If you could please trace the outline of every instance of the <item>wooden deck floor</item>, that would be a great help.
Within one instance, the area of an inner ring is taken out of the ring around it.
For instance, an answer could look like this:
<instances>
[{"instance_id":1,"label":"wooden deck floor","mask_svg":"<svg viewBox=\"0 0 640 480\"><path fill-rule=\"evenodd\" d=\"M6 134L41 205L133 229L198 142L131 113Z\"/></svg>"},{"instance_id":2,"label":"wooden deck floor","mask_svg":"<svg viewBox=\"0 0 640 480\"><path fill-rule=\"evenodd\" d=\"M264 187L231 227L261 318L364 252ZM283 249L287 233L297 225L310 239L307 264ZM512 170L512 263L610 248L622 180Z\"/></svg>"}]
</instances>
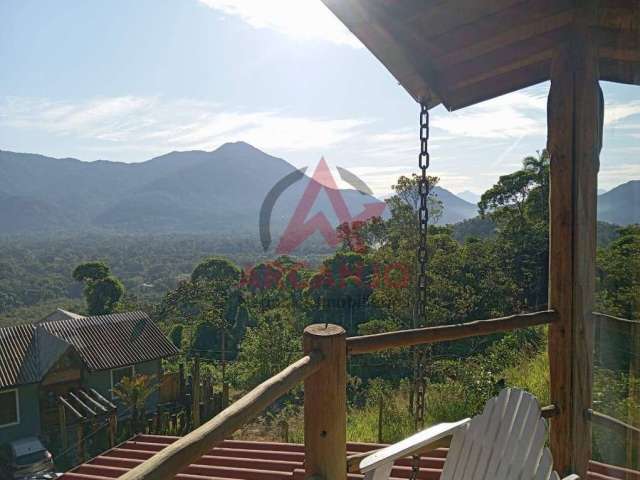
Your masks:
<instances>
[{"instance_id":1,"label":"wooden deck floor","mask_svg":"<svg viewBox=\"0 0 640 480\"><path fill-rule=\"evenodd\" d=\"M228 440L214 448L197 462L184 469L176 478L180 480L304 480L304 450L302 445L268 442L259 442ZM107 480L117 478L162 449L177 439L176 437L149 435L140 435L63 474L62 480ZM640 480L640 472L628 470L595 462L591 462L588 480ZM438 480L447 454L447 449L439 449L421 458L421 470L419 478L423 480ZM405 479L409 477L411 460L405 459L398 462L392 472L392 479ZM349 453L365 452L379 448L378 444L348 443ZM349 479L361 479L362 475L350 474Z\"/></svg>"}]
</instances>

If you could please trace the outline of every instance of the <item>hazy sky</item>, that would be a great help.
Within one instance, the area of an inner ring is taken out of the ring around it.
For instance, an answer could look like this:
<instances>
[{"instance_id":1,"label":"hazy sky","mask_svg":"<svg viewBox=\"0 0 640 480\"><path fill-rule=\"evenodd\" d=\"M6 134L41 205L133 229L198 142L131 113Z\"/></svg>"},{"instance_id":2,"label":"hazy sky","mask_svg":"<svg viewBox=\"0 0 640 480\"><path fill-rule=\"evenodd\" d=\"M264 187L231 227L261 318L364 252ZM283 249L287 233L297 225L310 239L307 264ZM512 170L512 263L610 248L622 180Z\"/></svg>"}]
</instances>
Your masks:
<instances>
[{"instance_id":1,"label":"hazy sky","mask_svg":"<svg viewBox=\"0 0 640 480\"><path fill-rule=\"evenodd\" d=\"M243 140L299 166L314 166L323 154L331 165L340 165L363 177L377 194L386 193L396 177L416 170L418 107L380 63L316 0L64 0L1 0L0 11L0 149L90 160L105 159L136 163L173 150L213 149L228 141ZM518 168L521 158L545 146L547 84L543 84L450 114L440 106L432 112L432 173L440 176L442 185L455 192L467 189L482 193L498 176ZM607 106L600 186L606 189L631 179L640 179L640 88L602 82Z\"/></svg>"}]
</instances>

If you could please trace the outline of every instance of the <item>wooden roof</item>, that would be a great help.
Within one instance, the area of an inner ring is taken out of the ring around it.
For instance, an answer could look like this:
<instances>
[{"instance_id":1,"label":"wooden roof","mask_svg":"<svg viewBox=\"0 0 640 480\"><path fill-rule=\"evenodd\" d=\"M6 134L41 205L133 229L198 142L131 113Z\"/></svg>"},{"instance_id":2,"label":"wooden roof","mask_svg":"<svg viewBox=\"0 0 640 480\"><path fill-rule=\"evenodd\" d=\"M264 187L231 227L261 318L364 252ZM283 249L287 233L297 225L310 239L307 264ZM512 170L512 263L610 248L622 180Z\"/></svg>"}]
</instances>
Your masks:
<instances>
[{"instance_id":1,"label":"wooden roof","mask_svg":"<svg viewBox=\"0 0 640 480\"><path fill-rule=\"evenodd\" d=\"M570 40L577 28L581 28L598 47L601 80L640 85L640 0L355 0L322 0L338 17L390 71L404 88L418 101L426 98L430 107L443 103L450 111L548 80L553 50L559 45Z\"/></svg>"}]
</instances>

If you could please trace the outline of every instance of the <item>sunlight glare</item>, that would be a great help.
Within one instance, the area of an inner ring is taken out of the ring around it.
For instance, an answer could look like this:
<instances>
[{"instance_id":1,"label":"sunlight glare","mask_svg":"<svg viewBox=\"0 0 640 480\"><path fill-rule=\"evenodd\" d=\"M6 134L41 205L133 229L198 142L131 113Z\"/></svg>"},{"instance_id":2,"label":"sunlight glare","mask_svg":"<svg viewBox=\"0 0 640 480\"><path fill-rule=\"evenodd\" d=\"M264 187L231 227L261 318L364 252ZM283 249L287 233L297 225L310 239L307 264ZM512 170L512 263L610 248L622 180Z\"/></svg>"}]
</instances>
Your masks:
<instances>
[{"instance_id":1,"label":"sunlight glare","mask_svg":"<svg viewBox=\"0 0 640 480\"><path fill-rule=\"evenodd\" d=\"M202 4L230 15L237 16L255 28L266 28L280 32L298 39L322 39L338 44L347 45L358 48L363 46L320 0L199 0Z\"/></svg>"}]
</instances>

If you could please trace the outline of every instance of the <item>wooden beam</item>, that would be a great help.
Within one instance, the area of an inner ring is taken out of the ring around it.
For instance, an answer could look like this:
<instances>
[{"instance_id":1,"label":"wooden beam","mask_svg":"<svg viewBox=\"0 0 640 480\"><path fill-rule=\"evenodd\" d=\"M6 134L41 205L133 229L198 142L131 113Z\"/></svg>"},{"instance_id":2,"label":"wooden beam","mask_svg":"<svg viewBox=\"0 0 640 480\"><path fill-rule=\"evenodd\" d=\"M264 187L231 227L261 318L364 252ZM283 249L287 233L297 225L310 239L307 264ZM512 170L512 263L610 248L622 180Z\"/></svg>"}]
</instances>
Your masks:
<instances>
[{"instance_id":1,"label":"wooden beam","mask_svg":"<svg viewBox=\"0 0 640 480\"><path fill-rule=\"evenodd\" d=\"M537 45L533 42L527 46L523 46L519 52L517 47L509 48L510 52L504 52L504 55L500 54L488 60L487 64L483 64L481 59L462 65L458 68L447 69L447 83L451 85L452 90L468 90L477 89L478 84L494 81L501 78L511 78L511 73L534 65L549 64L553 56L553 49ZM560 39L552 44L562 43ZM562 32L558 32L558 37L562 37Z\"/></svg>"},{"instance_id":2,"label":"wooden beam","mask_svg":"<svg viewBox=\"0 0 640 480\"><path fill-rule=\"evenodd\" d=\"M108 412L107 408L102 405L89 395L83 390L79 390L80 395L82 396L88 401L99 409L104 413Z\"/></svg>"},{"instance_id":3,"label":"wooden beam","mask_svg":"<svg viewBox=\"0 0 640 480\"><path fill-rule=\"evenodd\" d=\"M450 67L461 63L477 59L494 51L499 50L514 44L527 41L535 42L537 38L555 30L560 30L570 24L573 19L573 12L571 10L562 12L549 17L541 18L536 21L514 27L507 25L503 25L496 35L466 46L459 50L445 53L442 57L435 60L436 65L440 68L445 67Z\"/></svg>"},{"instance_id":4,"label":"wooden beam","mask_svg":"<svg viewBox=\"0 0 640 480\"><path fill-rule=\"evenodd\" d=\"M79 419L84 419L86 418L68 402L62 397L60 395L58 398L59 402L60 402L67 408Z\"/></svg>"},{"instance_id":5,"label":"wooden beam","mask_svg":"<svg viewBox=\"0 0 640 480\"><path fill-rule=\"evenodd\" d=\"M594 302L596 238L597 177L602 140L603 102L599 82L597 48L584 27L589 9L584 9L585 18L580 20L569 45L562 46L556 51L551 70L551 85L548 104L548 147L551 157L550 202L550 250L549 307L557 311L559 319L549 327L549 348L551 383L551 401L558 406L560 413L551 419L550 444L556 467L561 476L574 473L585 479L588 463L591 457L591 429L585 413L591 407L593 332L592 311Z\"/></svg>"},{"instance_id":6,"label":"wooden beam","mask_svg":"<svg viewBox=\"0 0 640 480\"><path fill-rule=\"evenodd\" d=\"M528 314L522 314L487 320L480 320L454 325L449 325L421 328L347 338L347 348L349 354L354 355L376 352L386 349L436 343L502 332L539 325L549 324L555 321L556 317L555 312L550 310Z\"/></svg>"},{"instance_id":7,"label":"wooden beam","mask_svg":"<svg viewBox=\"0 0 640 480\"><path fill-rule=\"evenodd\" d=\"M616 324L616 323L630 327L634 325L640 325L640 320L634 320L626 319L602 313L594 312L593 314L594 320L608 323L612 323Z\"/></svg>"},{"instance_id":8,"label":"wooden beam","mask_svg":"<svg viewBox=\"0 0 640 480\"><path fill-rule=\"evenodd\" d=\"M114 410L117 409L116 405L107 399L96 390L92 388L90 388L90 390L96 397L110 408Z\"/></svg>"},{"instance_id":9,"label":"wooden beam","mask_svg":"<svg viewBox=\"0 0 640 480\"><path fill-rule=\"evenodd\" d=\"M450 30L434 38L427 32L430 41L438 45L443 53L456 52L505 32L505 27L517 34L522 30L511 30L515 29L521 29L526 25L530 25L543 18L550 17L567 10L571 10L574 6L574 0L538 0L534 2L530 2L525 9L520 5L516 5L474 22L465 24L457 28Z\"/></svg>"},{"instance_id":10,"label":"wooden beam","mask_svg":"<svg viewBox=\"0 0 640 480\"><path fill-rule=\"evenodd\" d=\"M589 409L587 413L588 418L594 423L615 431L621 435L625 435L630 432L640 436L640 428L633 426L611 416Z\"/></svg>"},{"instance_id":11,"label":"wooden beam","mask_svg":"<svg viewBox=\"0 0 640 480\"><path fill-rule=\"evenodd\" d=\"M97 416L97 413L86 404L77 396L72 392L70 392L72 391L68 392L69 396L75 400L84 410L93 416Z\"/></svg>"},{"instance_id":12,"label":"wooden beam","mask_svg":"<svg viewBox=\"0 0 640 480\"><path fill-rule=\"evenodd\" d=\"M324 359L322 354L317 352L312 352L261 384L209 421L165 448L143 463L121 476L119 480L165 480L173 478L182 469L195 461L209 451L212 447L249 421L251 421L276 400L323 366Z\"/></svg>"},{"instance_id":13,"label":"wooden beam","mask_svg":"<svg viewBox=\"0 0 640 480\"><path fill-rule=\"evenodd\" d=\"M427 28L430 36L437 36L462 25L473 23L501 11L519 4L526 3L522 0L494 0L490 2L480 2L477 0L448 0L450 1L430 2L420 2L422 8L414 10L418 12L415 20L412 22ZM404 2L390 2L392 5L396 3L401 4Z\"/></svg>"},{"instance_id":14,"label":"wooden beam","mask_svg":"<svg viewBox=\"0 0 640 480\"><path fill-rule=\"evenodd\" d=\"M558 407L557 406L552 404L541 408L541 416L544 418L548 419L553 417L557 415L559 415L560 411Z\"/></svg>"},{"instance_id":15,"label":"wooden beam","mask_svg":"<svg viewBox=\"0 0 640 480\"><path fill-rule=\"evenodd\" d=\"M516 70L512 71L508 75L500 77L493 77L455 90L450 92L451 102L448 106L450 110L455 110L508 93L528 87L547 80L549 76L550 59L541 62L525 66Z\"/></svg>"},{"instance_id":16,"label":"wooden beam","mask_svg":"<svg viewBox=\"0 0 640 480\"><path fill-rule=\"evenodd\" d=\"M322 368L305 380L304 389L304 433L306 478L317 476L325 480L343 480L347 478L346 463L346 409L347 405L346 390L346 332L341 326L328 324L313 324L304 329L303 346L306 353L317 351L321 352L326 360Z\"/></svg>"}]
</instances>

